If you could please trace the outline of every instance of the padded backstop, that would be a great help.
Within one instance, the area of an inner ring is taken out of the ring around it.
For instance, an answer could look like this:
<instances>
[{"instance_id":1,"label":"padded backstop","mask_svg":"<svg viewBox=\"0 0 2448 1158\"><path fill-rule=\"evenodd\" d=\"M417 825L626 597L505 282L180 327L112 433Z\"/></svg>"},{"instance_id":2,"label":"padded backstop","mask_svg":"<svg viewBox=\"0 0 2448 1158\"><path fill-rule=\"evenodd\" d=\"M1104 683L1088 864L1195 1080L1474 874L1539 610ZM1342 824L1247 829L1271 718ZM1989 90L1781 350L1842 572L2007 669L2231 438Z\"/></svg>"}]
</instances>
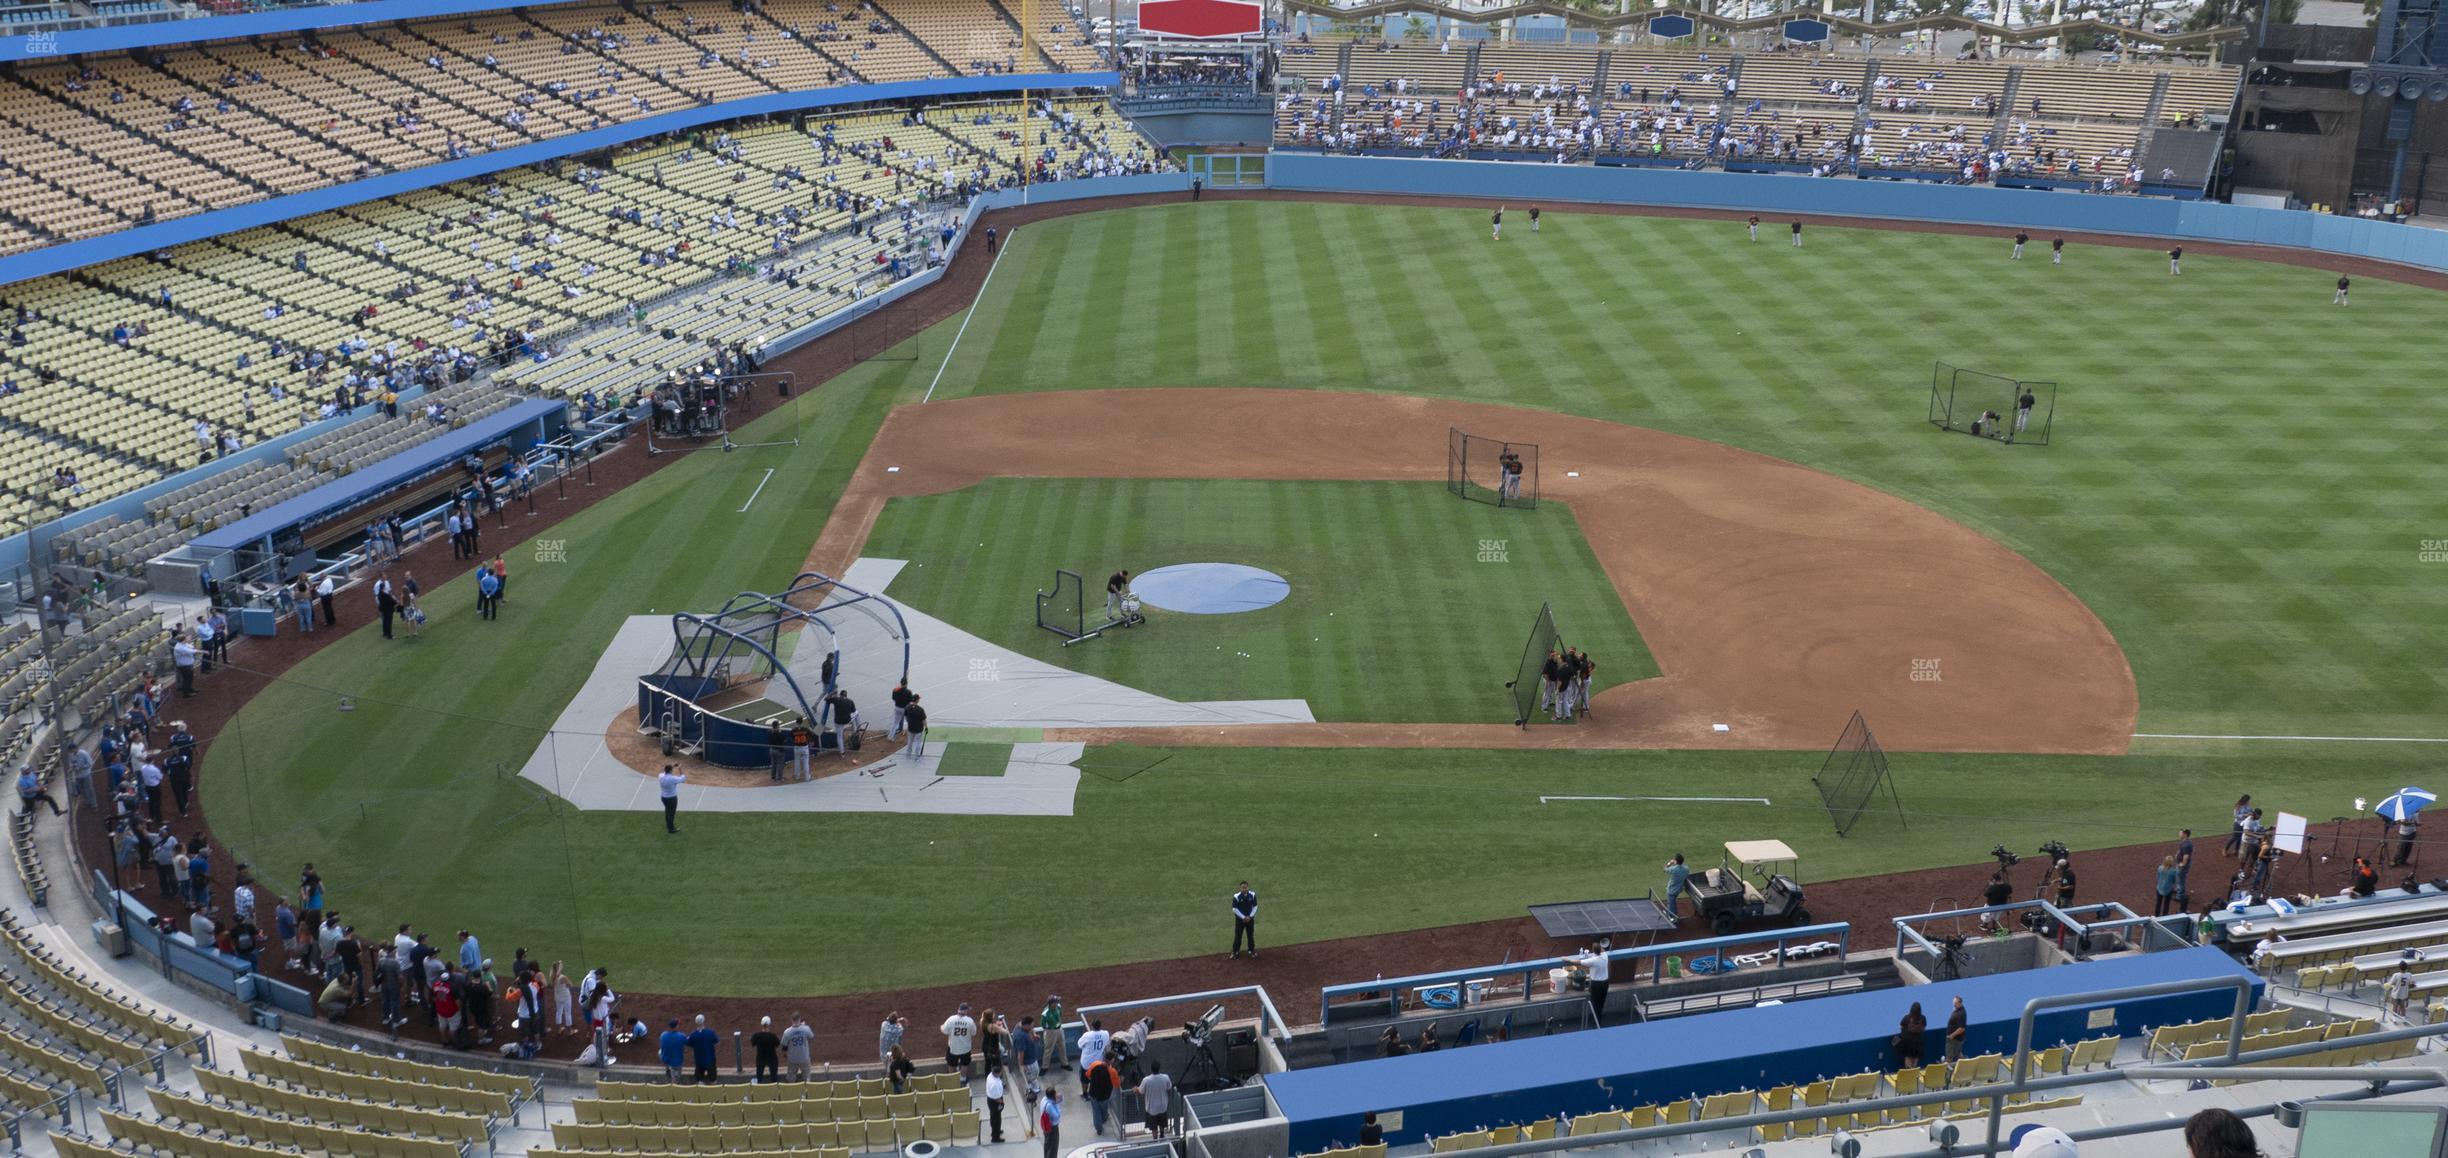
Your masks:
<instances>
[{"instance_id":1,"label":"padded backstop","mask_svg":"<svg viewBox=\"0 0 2448 1158\"><path fill-rule=\"evenodd\" d=\"M1449 491L1461 497L1498 506L1535 508L1539 493L1539 448L1536 444L1514 443L1473 435L1456 428L1449 428L1447 479Z\"/></svg>"}]
</instances>

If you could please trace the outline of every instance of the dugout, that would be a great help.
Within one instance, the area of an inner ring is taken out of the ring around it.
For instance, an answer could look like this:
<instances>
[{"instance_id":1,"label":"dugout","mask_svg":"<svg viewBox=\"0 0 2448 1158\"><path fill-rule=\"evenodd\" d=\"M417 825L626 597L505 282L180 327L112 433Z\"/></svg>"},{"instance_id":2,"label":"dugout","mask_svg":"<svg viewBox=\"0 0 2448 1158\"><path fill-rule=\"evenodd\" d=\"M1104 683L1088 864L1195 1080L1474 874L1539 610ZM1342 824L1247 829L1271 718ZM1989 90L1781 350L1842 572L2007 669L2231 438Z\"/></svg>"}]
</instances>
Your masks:
<instances>
[{"instance_id":1,"label":"dugout","mask_svg":"<svg viewBox=\"0 0 2448 1158\"><path fill-rule=\"evenodd\" d=\"M861 722L884 718L892 688L907 678L910 656L907 625L898 608L882 596L853 588L819 572L803 572L783 592L741 592L712 613L679 612L672 616L673 649L661 666L637 678L638 730L659 739L667 754L694 755L717 767L763 768L770 760L769 727L822 721L821 700L838 687L857 703ZM817 748L832 751L833 738L819 730Z\"/></svg>"},{"instance_id":2,"label":"dugout","mask_svg":"<svg viewBox=\"0 0 2448 1158\"><path fill-rule=\"evenodd\" d=\"M1357 1139L1363 1113L1401 1111L1400 1127L1386 1130L1385 1142L1399 1146L1501 1123L1583 1114L1714 1093L1808 1083L1826 1075L1893 1069L1890 1041L1907 1006L1917 1000L1932 1023L1927 1056L1937 1057L1950 997L1962 996L1969 1014L1966 1056L2013 1051L2022 1009L2030 1000L2168 982L2245 980L2257 1005L2265 983L2217 949L2195 948L2009 974L1721 1012L1582 1032L1273 1074L1264 1079L1288 1127L1293 1153L1316 1152ZM2233 1014L2234 991L2223 987L2165 996L2073 1005L2042 1011L2035 1019L2033 1048Z\"/></svg>"}]
</instances>

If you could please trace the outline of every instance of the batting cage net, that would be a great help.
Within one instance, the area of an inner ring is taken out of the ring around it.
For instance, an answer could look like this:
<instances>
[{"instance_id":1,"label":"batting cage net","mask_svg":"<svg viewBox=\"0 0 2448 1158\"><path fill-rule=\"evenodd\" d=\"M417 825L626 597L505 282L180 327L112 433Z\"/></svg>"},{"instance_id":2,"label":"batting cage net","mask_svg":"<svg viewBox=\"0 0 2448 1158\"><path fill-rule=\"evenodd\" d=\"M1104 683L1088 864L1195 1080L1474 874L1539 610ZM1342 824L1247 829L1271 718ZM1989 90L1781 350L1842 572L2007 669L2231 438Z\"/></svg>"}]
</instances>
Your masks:
<instances>
[{"instance_id":1,"label":"batting cage net","mask_svg":"<svg viewBox=\"0 0 2448 1158\"><path fill-rule=\"evenodd\" d=\"M2011 444L2044 446L2049 444L2057 385L2052 381L2016 379L1938 361L1934 363L1929 400L1928 422L1941 429L1959 431Z\"/></svg>"},{"instance_id":2,"label":"batting cage net","mask_svg":"<svg viewBox=\"0 0 2448 1158\"><path fill-rule=\"evenodd\" d=\"M854 361L916 361L918 344L910 340L922 327L913 311L894 311L887 309L893 302L879 298L872 298L853 306L849 319L842 328L847 332L850 358Z\"/></svg>"},{"instance_id":3,"label":"batting cage net","mask_svg":"<svg viewBox=\"0 0 2448 1158\"><path fill-rule=\"evenodd\" d=\"M1847 834L1867 810L1882 784L1895 804L1900 824L1903 820L1899 801L1888 778L1888 760L1861 713L1856 709L1813 781L1841 837Z\"/></svg>"},{"instance_id":4,"label":"batting cage net","mask_svg":"<svg viewBox=\"0 0 2448 1158\"><path fill-rule=\"evenodd\" d=\"M1052 591L1040 589L1036 593L1036 620L1038 626L1074 641L1086 637L1084 578L1079 573L1064 569L1057 569Z\"/></svg>"},{"instance_id":5,"label":"batting cage net","mask_svg":"<svg viewBox=\"0 0 2448 1158\"><path fill-rule=\"evenodd\" d=\"M1542 603L1521 657L1516 678L1506 684L1514 708L1516 726L1525 728L1535 712L1544 705L1548 692L1543 672L1547 659L1561 649L1562 643L1549 604Z\"/></svg>"},{"instance_id":6,"label":"batting cage net","mask_svg":"<svg viewBox=\"0 0 2448 1158\"><path fill-rule=\"evenodd\" d=\"M1535 508L1539 495L1538 445L1513 443L1475 435L1450 427L1447 470L1449 491L1466 499L1499 506Z\"/></svg>"}]
</instances>

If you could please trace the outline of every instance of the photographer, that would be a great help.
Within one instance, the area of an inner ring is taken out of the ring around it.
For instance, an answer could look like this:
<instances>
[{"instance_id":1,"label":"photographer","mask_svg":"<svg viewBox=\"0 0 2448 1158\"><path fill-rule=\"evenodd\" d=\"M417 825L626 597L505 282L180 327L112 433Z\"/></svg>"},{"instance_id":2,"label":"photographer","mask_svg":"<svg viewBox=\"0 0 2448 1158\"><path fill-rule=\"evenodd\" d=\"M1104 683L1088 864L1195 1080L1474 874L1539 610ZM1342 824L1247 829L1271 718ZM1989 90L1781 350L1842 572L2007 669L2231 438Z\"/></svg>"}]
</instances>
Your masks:
<instances>
[{"instance_id":1,"label":"photographer","mask_svg":"<svg viewBox=\"0 0 2448 1158\"><path fill-rule=\"evenodd\" d=\"M2055 903L2058 908L2063 909L2071 907L2075 902L2077 877L2068 860L2061 855L2054 865Z\"/></svg>"}]
</instances>

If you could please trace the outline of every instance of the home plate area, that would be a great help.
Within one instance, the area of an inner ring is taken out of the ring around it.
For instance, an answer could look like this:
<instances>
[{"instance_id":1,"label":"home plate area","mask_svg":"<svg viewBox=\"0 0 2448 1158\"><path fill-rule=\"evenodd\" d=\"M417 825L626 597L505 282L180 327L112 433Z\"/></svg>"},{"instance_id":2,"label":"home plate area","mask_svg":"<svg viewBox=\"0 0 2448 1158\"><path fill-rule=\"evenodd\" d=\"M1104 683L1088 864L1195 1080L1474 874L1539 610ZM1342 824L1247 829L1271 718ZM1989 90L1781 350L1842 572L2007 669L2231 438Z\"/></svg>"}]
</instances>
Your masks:
<instances>
[{"instance_id":1,"label":"home plate area","mask_svg":"<svg viewBox=\"0 0 2448 1158\"><path fill-rule=\"evenodd\" d=\"M690 783L681 790L683 811L814 811L1067 816L1073 813L1082 743L1016 742L1001 776L940 775L941 760L972 729L1001 741L1051 728L1216 726L1316 722L1304 699L1181 702L1054 666L989 642L894 599L907 626L911 682L930 710L930 742L924 756L899 750L850 774L824 775L807 782L754 780L738 785ZM637 704L636 676L671 648L670 616L630 616L521 772L523 777L587 810L656 812L661 806L652 772L616 757L606 736ZM861 558L842 577L852 587L886 595L905 561ZM864 724L873 733L889 725L886 696L857 687ZM810 656L793 656L794 670L813 662Z\"/></svg>"}]
</instances>

